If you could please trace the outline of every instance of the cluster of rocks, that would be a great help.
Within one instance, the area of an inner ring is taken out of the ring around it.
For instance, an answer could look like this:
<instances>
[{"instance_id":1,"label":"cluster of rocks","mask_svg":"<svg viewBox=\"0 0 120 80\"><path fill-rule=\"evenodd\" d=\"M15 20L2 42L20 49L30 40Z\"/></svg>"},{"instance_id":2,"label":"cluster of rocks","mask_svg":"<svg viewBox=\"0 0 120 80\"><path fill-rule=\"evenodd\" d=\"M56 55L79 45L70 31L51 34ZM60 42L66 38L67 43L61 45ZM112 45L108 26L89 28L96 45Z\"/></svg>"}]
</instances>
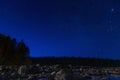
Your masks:
<instances>
[{"instance_id":1,"label":"cluster of rocks","mask_svg":"<svg viewBox=\"0 0 120 80\"><path fill-rule=\"evenodd\" d=\"M18 65L11 66L7 66L1 65L0 68L0 80L91 80L94 78L92 77L97 78L97 77L101 79L99 80L110 80L107 78L103 76L110 74L110 71L112 75L112 70L114 74L115 72L119 71L119 68L116 69L112 68L97 68L89 67L75 66L69 65L65 66L55 65L44 65L44 66L37 64L38 65L33 65L25 66L27 65L17 66Z\"/></svg>"}]
</instances>

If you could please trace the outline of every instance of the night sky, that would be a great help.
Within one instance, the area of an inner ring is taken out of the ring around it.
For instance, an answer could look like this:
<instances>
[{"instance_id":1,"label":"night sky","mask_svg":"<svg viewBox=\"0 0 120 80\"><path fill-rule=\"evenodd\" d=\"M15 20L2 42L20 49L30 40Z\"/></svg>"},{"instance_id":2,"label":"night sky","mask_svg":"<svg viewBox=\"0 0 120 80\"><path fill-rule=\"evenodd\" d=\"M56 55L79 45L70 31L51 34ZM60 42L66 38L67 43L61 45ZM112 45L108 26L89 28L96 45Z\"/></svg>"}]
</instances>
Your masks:
<instances>
[{"instance_id":1,"label":"night sky","mask_svg":"<svg viewBox=\"0 0 120 80\"><path fill-rule=\"evenodd\" d=\"M88 57L107 58L116 59L120 59L120 0L0 0L0 33L2 33L6 35L10 35L12 38L16 38L18 41L23 40L30 49L30 56L34 57L53 56L60 57L58 56L63 56Z\"/></svg>"}]
</instances>

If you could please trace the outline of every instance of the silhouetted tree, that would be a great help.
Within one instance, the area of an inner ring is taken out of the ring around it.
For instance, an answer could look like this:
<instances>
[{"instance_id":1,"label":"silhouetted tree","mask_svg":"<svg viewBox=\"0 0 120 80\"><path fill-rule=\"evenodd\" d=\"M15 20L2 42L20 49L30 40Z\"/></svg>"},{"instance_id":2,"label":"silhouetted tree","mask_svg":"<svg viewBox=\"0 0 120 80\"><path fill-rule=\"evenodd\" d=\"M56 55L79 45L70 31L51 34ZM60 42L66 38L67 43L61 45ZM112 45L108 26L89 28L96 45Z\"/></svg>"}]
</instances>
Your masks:
<instances>
[{"instance_id":1,"label":"silhouetted tree","mask_svg":"<svg viewBox=\"0 0 120 80\"><path fill-rule=\"evenodd\" d=\"M6 36L2 34L0 34L0 64L27 64L29 62L30 64L29 55L29 49L25 44L23 40L17 44L16 40L14 37L13 40L10 36Z\"/></svg>"},{"instance_id":2,"label":"silhouetted tree","mask_svg":"<svg viewBox=\"0 0 120 80\"><path fill-rule=\"evenodd\" d=\"M29 56L29 52L30 52L28 47L27 47L23 41L23 40L20 42L19 42L16 48L15 57L21 62L22 60L22 62L26 60Z\"/></svg>"}]
</instances>

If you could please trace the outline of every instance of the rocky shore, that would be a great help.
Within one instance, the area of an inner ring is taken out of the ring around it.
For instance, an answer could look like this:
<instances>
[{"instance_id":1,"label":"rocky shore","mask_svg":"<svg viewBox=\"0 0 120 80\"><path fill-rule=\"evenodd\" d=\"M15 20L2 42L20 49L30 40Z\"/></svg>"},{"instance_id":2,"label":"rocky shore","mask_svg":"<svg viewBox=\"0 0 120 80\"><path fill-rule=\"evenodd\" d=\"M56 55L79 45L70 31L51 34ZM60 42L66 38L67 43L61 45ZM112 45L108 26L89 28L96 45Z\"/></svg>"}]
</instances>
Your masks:
<instances>
[{"instance_id":1,"label":"rocky shore","mask_svg":"<svg viewBox=\"0 0 120 80\"><path fill-rule=\"evenodd\" d=\"M111 76L120 76L120 67L96 67L84 66L80 66L64 65L65 66L57 65L43 65L45 66L38 64L34 65L23 65L19 66L15 65L13 66L9 66L1 65L0 68L0 80L111 80L108 76L108 75Z\"/></svg>"}]
</instances>

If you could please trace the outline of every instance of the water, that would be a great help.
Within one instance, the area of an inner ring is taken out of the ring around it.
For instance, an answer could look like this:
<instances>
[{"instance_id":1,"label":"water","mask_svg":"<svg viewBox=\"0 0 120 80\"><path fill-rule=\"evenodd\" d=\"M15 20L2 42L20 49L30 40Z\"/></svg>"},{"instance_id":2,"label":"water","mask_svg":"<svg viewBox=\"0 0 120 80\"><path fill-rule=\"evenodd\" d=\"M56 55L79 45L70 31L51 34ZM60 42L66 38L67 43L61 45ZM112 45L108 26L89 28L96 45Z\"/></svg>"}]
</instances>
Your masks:
<instances>
[{"instance_id":1,"label":"water","mask_svg":"<svg viewBox=\"0 0 120 80\"><path fill-rule=\"evenodd\" d=\"M49 80L46 78L40 78L42 79L38 79L41 80Z\"/></svg>"},{"instance_id":2,"label":"water","mask_svg":"<svg viewBox=\"0 0 120 80\"><path fill-rule=\"evenodd\" d=\"M116 76L106 75L107 76L96 77L95 79L95 77L91 79L85 79L88 80L102 80L103 77L106 77L110 80L120 80L120 76ZM46 78L40 78L42 79L37 79L38 80L49 80ZM0 78L0 80L4 80L2 79ZM28 79L24 79L22 80L26 80ZM32 80L36 80L36 79L32 79ZM16 80L17 80L17 79L16 78Z\"/></svg>"},{"instance_id":3,"label":"water","mask_svg":"<svg viewBox=\"0 0 120 80\"><path fill-rule=\"evenodd\" d=\"M107 76L103 76L109 78L109 80L120 80L120 76L113 76L109 75ZM86 79L89 80L102 80L103 77L96 77L98 78ZM40 78L42 79L37 79L39 80L49 80L46 78ZM36 80L36 79L32 79L35 80ZM0 80L1 80L1 79L0 78Z\"/></svg>"},{"instance_id":4,"label":"water","mask_svg":"<svg viewBox=\"0 0 120 80\"><path fill-rule=\"evenodd\" d=\"M120 76L113 76L109 75L107 76L103 76L106 77L110 80L120 80ZM89 80L100 80L104 77L96 77L98 78L86 79Z\"/></svg>"},{"instance_id":5,"label":"water","mask_svg":"<svg viewBox=\"0 0 120 80\"><path fill-rule=\"evenodd\" d=\"M120 80L120 76L113 76L109 75L107 76L103 76L109 78L109 80ZM100 80L104 77L96 77L98 78L88 79L86 80ZM46 78L41 78L43 79L38 79L41 80L49 80Z\"/></svg>"},{"instance_id":6,"label":"water","mask_svg":"<svg viewBox=\"0 0 120 80\"><path fill-rule=\"evenodd\" d=\"M120 80L120 76L112 76L110 75L108 76L110 80Z\"/></svg>"}]
</instances>

